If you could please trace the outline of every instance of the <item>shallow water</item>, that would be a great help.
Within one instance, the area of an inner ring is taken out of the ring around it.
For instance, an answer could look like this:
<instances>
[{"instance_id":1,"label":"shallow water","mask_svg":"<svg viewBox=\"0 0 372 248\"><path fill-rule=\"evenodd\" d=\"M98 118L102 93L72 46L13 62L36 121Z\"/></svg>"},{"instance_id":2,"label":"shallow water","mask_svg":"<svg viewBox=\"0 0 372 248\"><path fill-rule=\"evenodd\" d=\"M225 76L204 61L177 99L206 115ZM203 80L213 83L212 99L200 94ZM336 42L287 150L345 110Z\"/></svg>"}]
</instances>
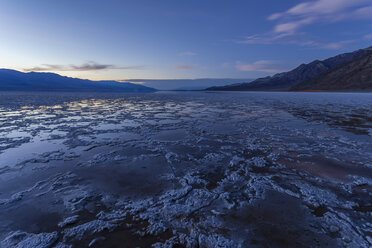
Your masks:
<instances>
[{"instance_id":1,"label":"shallow water","mask_svg":"<svg viewBox=\"0 0 372 248\"><path fill-rule=\"evenodd\" d=\"M27 247L38 242L45 247L60 245L103 247L123 247L123 241L128 247L139 246L170 247L178 245L188 247L371 247L372 241L371 193L372 189L372 94L336 93L203 93L107 94L41 93L1 92L0 97L0 238L2 247Z\"/></svg>"}]
</instances>

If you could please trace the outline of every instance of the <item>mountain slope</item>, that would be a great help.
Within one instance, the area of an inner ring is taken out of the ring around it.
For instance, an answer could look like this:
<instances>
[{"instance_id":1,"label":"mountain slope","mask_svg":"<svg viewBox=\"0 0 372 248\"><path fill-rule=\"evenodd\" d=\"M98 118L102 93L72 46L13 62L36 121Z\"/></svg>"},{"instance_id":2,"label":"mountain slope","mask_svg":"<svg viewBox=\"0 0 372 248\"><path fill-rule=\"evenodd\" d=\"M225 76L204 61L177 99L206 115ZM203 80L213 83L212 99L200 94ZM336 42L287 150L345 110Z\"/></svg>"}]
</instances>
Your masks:
<instances>
[{"instance_id":1,"label":"mountain slope","mask_svg":"<svg viewBox=\"0 0 372 248\"><path fill-rule=\"evenodd\" d=\"M330 71L326 72L315 78L301 83L291 88L291 90L297 91L310 90L333 90L337 91L360 90L372 90L372 53L369 54L345 64L335 68Z\"/></svg>"},{"instance_id":2,"label":"mountain slope","mask_svg":"<svg viewBox=\"0 0 372 248\"><path fill-rule=\"evenodd\" d=\"M277 74L271 77L259 78L250 83L245 83L230 85L219 87L215 87L207 88L207 90L215 90L238 91L280 91L287 90L292 87L302 82L309 80L318 76L323 73L341 65L361 57L371 52L372 52L372 47L367 48L354 51L356 52L347 53L335 56L322 61L316 60L308 64L303 64L291 71Z\"/></svg>"},{"instance_id":3,"label":"mountain slope","mask_svg":"<svg viewBox=\"0 0 372 248\"><path fill-rule=\"evenodd\" d=\"M152 88L136 84L128 83L122 83L115 81L94 81L83 79L73 78L67 77L52 73L45 73L33 72L25 73L14 70L4 69L0 69L0 90L19 91L79 91L122 92L152 92L157 90Z\"/></svg>"}]
</instances>

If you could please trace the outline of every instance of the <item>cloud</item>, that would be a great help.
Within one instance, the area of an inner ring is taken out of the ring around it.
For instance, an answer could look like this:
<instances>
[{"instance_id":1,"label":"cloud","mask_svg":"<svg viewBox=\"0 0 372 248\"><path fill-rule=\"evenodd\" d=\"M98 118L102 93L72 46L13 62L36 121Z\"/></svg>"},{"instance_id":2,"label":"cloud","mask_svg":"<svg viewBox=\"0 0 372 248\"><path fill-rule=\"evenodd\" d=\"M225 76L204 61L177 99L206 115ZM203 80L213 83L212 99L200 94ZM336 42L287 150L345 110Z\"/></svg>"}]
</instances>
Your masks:
<instances>
[{"instance_id":1,"label":"cloud","mask_svg":"<svg viewBox=\"0 0 372 248\"><path fill-rule=\"evenodd\" d=\"M328 42L324 41L316 40L305 33L283 33L269 32L264 34L259 34L248 36L241 40L236 41L237 43L244 44L261 44L265 45L276 44L292 44L305 47L327 49L332 50L336 50L344 48L355 42L354 40L349 40L334 42Z\"/></svg>"},{"instance_id":2,"label":"cloud","mask_svg":"<svg viewBox=\"0 0 372 248\"><path fill-rule=\"evenodd\" d=\"M190 51L185 51L187 52L182 52L178 54L181 56L195 56L198 54Z\"/></svg>"},{"instance_id":3,"label":"cloud","mask_svg":"<svg viewBox=\"0 0 372 248\"><path fill-rule=\"evenodd\" d=\"M355 16L359 18L368 19L372 19L371 12L372 14L372 6L368 6L366 7L360 8L354 11L353 16Z\"/></svg>"},{"instance_id":4,"label":"cloud","mask_svg":"<svg viewBox=\"0 0 372 248\"><path fill-rule=\"evenodd\" d=\"M283 12L275 13L271 14L267 19L275 23L271 31L265 33L248 36L241 40L236 41L237 43L244 44L291 44L309 47L335 50L344 48L355 42L355 40L331 41L326 41L312 37L301 30L307 26L317 23L328 24L347 20L372 19L372 0L307 0L294 6Z\"/></svg>"},{"instance_id":5,"label":"cloud","mask_svg":"<svg viewBox=\"0 0 372 248\"><path fill-rule=\"evenodd\" d=\"M356 42L354 41L356 40L349 40L345 41L333 42L322 44L323 48L333 50L337 50L342 49L349 46L350 45Z\"/></svg>"},{"instance_id":6,"label":"cloud","mask_svg":"<svg viewBox=\"0 0 372 248\"><path fill-rule=\"evenodd\" d=\"M281 13L277 13L273 14L268 17L269 20L274 20L285 17L292 16L319 16L342 13L351 8L360 6L364 4L369 4L372 2L369 0L311 0L313 1L308 1L298 4L286 11Z\"/></svg>"},{"instance_id":7,"label":"cloud","mask_svg":"<svg viewBox=\"0 0 372 248\"><path fill-rule=\"evenodd\" d=\"M28 72L33 71L38 72L59 71L95 71L111 69L126 70L138 70L145 69L145 67L143 66L118 66L110 64L100 64L93 61L79 65L72 65L74 64L66 65L44 64L40 66L29 68L25 68L22 70Z\"/></svg>"},{"instance_id":8,"label":"cloud","mask_svg":"<svg viewBox=\"0 0 372 248\"><path fill-rule=\"evenodd\" d=\"M175 70L192 70L197 68L196 66L192 65L177 65L173 67Z\"/></svg>"},{"instance_id":9,"label":"cloud","mask_svg":"<svg viewBox=\"0 0 372 248\"><path fill-rule=\"evenodd\" d=\"M296 31L300 28L306 25L311 24L314 20L314 18L310 17L307 18L290 22L282 23L275 26L274 31L277 33L286 33L290 34L295 32Z\"/></svg>"},{"instance_id":10,"label":"cloud","mask_svg":"<svg viewBox=\"0 0 372 248\"><path fill-rule=\"evenodd\" d=\"M275 73L280 72L286 70L282 68L280 68L280 63L276 62L277 61L263 60L259 60L261 61L257 61L250 64L240 62L236 62L236 69L240 71L249 71L264 72Z\"/></svg>"},{"instance_id":11,"label":"cloud","mask_svg":"<svg viewBox=\"0 0 372 248\"><path fill-rule=\"evenodd\" d=\"M307 1L296 5L284 12L279 13L275 13L269 16L267 20L274 21L278 21L274 29L275 32L285 32L292 33L303 27L317 22L328 23L341 21L347 19L359 19L372 18L372 0L315 0L311 1Z\"/></svg>"},{"instance_id":12,"label":"cloud","mask_svg":"<svg viewBox=\"0 0 372 248\"><path fill-rule=\"evenodd\" d=\"M372 40L372 34L368 34L364 36L364 39L368 40Z\"/></svg>"},{"instance_id":13,"label":"cloud","mask_svg":"<svg viewBox=\"0 0 372 248\"><path fill-rule=\"evenodd\" d=\"M270 33L262 34L257 34L244 37L242 40L237 40L236 43L245 44L278 44L283 42L284 43L290 43L291 38L289 35L285 34L277 34L269 32Z\"/></svg>"}]
</instances>

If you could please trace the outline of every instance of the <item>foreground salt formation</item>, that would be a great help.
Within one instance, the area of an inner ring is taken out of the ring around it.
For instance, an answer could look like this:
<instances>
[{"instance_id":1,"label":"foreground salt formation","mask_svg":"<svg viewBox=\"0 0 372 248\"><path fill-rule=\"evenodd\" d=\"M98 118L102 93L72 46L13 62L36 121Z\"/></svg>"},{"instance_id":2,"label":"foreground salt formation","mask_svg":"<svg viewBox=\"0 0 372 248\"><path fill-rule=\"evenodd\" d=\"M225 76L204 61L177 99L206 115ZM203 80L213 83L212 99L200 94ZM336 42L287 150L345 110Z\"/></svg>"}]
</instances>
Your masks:
<instances>
[{"instance_id":1,"label":"foreground salt formation","mask_svg":"<svg viewBox=\"0 0 372 248\"><path fill-rule=\"evenodd\" d=\"M264 93L234 94L203 94L93 95L47 95L41 100L30 94L20 96L14 93L0 98L0 233L1 247L269 247L370 247L372 243L372 218L371 214L372 178L371 130L372 102L370 95Z\"/></svg>"}]
</instances>

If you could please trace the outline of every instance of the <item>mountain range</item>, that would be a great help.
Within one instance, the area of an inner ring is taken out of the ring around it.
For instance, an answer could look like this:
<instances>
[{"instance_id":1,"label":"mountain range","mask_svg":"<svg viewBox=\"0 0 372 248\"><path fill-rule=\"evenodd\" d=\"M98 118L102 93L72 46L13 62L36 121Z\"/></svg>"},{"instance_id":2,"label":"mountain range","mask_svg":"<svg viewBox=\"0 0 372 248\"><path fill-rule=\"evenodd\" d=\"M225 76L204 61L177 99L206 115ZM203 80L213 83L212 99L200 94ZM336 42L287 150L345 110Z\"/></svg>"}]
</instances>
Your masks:
<instances>
[{"instance_id":1,"label":"mountain range","mask_svg":"<svg viewBox=\"0 0 372 248\"><path fill-rule=\"evenodd\" d=\"M140 84L148 84L158 86L160 88L166 86L170 88L174 85L185 85L174 90L202 90L202 85L209 85L213 82L219 85L223 85L223 83L234 83L228 85L210 87L204 90L223 91L372 91L372 46L352 52L342 54L323 60L316 60L308 64L302 64L296 68L288 72L279 73L272 76L257 79L252 81L248 79L241 83L240 79L185 79L165 80L153 79L147 80L135 79L128 82L108 81L93 81L85 79L73 78L59 75L54 73L38 72L30 72L26 73L14 70L6 69L0 69L0 90L7 91L75 91L82 92L86 91L91 92L97 91L102 92L154 92L156 89Z\"/></svg>"},{"instance_id":2,"label":"mountain range","mask_svg":"<svg viewBox=\"0 0 372 248\"><path fill-rule=\"evenodd\" d=\"M240 79L234 78L197 78L195 79L129 79L124 81L135 83L141 83L146 86L155 88L161 90L183 90L187 91L192 90L203 90L208 87L215 86L222 86L224 85L245 82L250 82L255 79L241 78Z\"/></svg>"},{"instance_id":3,"label":"mountain range","mask_svg":"<svg viewBox=\"0 0 372 248\"><path fill-rule=\"evenodd\" d=\"M294 86L289 90L296 91L313 90L336 91L349 91L347 90L359 91L372 90L372 52L357 59L351 61L341 66L335 68L313 79L305 81Z\"/></svg>"},{"instance_id":4,"label":"mountain range","mask_svg":"<svg viewBox=\"0 0 372 248\"><path fill-rule=\"evenodd\" d=\"M73 78L59 75L54 73L34 72L24 73L19 71L7 69L0 69L0 90L7 91L74 91L83 92L85 91L92 92L152 92L157 91L153 88L147 87L142 85L130 83L125 83L114 81L93 81L85 79Z\"/></svg>"},{"instance_id":5,"label":"mountain range","mask_svg":"<svg viewBox=\"0 0 372 248\"><path fill-rule=\"evenodd\" d=\"M308 64L302 64L296 68L290 71L276 74L270 77L260 78L248 83L241 83L217 87L210 87L205 90L224 91L278 91L299 90L303 91L320 90L359 90L372 89L371 73L372 69L372 65L370 60L372 51L372 47L367 48L335 56L322 61L316 60Z\"/></svg>"}]
</instances>

